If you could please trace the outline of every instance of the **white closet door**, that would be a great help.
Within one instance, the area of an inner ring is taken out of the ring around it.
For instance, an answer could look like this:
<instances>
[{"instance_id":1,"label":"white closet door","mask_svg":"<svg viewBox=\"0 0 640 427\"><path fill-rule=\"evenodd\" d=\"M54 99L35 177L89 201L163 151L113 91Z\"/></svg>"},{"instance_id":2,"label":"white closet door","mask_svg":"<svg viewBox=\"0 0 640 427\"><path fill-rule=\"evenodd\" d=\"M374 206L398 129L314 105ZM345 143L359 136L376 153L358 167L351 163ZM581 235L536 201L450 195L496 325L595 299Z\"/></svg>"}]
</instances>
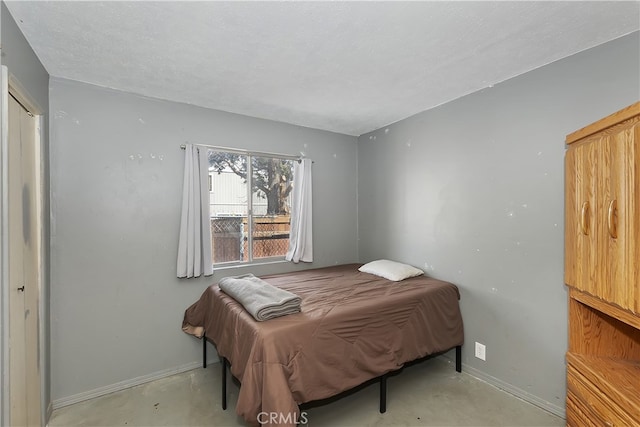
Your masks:
<instances>
[{"instance_id":1,"label":"white closet door","mask_svg":"<svg viewBox=\"0 0 640 427\"><path fill-rule=\"evenodd\" d=\"M30 114L13 97L9 95L8 128L8 227L9 249L8 253L9 277L9 361L10 413L11 425L20 426L41 426L41 399L39 361L39 300L40 254L39 189L40 176L39 171L39 151L36 145L37 119Z\"/></svg>"}]
</instances>

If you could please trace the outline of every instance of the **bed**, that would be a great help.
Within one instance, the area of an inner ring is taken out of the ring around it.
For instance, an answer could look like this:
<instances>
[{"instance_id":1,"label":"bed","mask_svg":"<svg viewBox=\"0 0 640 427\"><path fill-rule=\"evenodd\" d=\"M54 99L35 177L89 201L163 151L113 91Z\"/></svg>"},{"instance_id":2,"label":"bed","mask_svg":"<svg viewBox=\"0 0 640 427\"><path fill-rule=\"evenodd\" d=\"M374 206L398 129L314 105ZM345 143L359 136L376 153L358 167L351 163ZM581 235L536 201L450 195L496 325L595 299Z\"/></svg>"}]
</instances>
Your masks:
<instances>
[{"instance_id":1,"label":"bed","mask_svg":"<svg viewBox=\"0 0 640 427\"><path fill-rule=\"evenodd\" d=\"M460 347L463 343L463 324L459 306L459 291L455 285L424 276L415 277L396 282L358 270L361 264L350 264L261 277L268 283L296 294L302 298L302 312L259 323L238 303L214 285L208 287L199 299L184 312L183 330L213 343L223 361L223 370L228 360L232 375L241 382L236 411L251 425L258 424L258 413L287 414L284 419L297 419L300 404L334 396L370 380L400 369L407 362L456 348L456 370L460 370Z\"/></svg>"}]
</instances>

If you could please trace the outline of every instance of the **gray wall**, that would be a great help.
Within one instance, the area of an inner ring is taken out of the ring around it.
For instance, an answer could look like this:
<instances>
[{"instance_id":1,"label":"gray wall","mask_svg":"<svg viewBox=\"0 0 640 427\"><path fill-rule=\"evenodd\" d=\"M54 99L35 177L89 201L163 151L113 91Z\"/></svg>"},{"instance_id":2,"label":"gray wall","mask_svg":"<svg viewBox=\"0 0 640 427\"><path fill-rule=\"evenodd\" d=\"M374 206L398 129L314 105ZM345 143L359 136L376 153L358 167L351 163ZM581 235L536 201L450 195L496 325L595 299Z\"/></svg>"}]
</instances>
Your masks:
<instances>
[{"instance_id":1,"label":"gray wall","mask_svg":"<svg viewBox=\"0 0 640 427\"><path fill-rule=\"evenodd\" d=\"M358 138L359 249L362 262L383 257L407 262L426 269L429 275L453 282L461 288L461 305L465 324L464 369L561 415L564 411L565 385L565 355L567 343L567 294L563 282L564 196L564 141L565 135L640 99L640 41L637 33L583 52L425 112ZM486 344L486 363L474 357L474 341Z\"/></svg>"},{"instance_id":2,"label":"gray wall","mask_svg":"<svg viewBox=\"0 0 640 427\"><path fill-rule=\"evenodd\" d=\"M197 299L206 287L225 275L251 271L256 274L330 265L357 261L357 177L356 172L357 138L171 102L157 100L52 77L50 88L52 119L51 133L52 255L52 394L54 403L67 403L96 391L103 391L115 384L173 371L201 362L201 343L181 332L183 311ZM185 141L290 154L304 153L314 160L314 263L310 265L284 263L259 267L219 271L211 278L180 280L175 277L184 154L179 147Z\"/></svg>"},{"instance_id":3,"label":"gray wall","mask_svg":"<svg viewBox=\"0 0 640 427\"><path fill-rule=\"evenodd\" d=\"M43 202L44 222L43 226L44 268L44 279L41 304L43 308L41 323L42 342L44 346L40 350L44 363L44 370L41 374L44 384L43 404L46 409L51 401L50 360L50 339L49 316L50 287L49 226L49 119L48 115L49 107L49 76L14 21L3 1L0 7L0 43L2 50L0 61L2 65L7 66L9 74L15 78L29 97L38 104L42 111L41 134L42 142Z\"/></svg>"}]
</instances>

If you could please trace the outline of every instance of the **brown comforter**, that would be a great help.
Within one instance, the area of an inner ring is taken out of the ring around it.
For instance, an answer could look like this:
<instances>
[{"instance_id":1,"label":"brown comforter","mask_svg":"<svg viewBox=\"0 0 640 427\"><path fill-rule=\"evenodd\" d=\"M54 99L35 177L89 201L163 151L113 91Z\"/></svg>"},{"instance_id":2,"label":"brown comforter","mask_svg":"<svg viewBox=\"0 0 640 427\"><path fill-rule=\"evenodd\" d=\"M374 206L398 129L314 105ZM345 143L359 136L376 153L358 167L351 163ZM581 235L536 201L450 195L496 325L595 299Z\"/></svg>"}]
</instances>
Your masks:
<instances>
[{"instance_id":1,"label":"brown comforter","mask_svg":"<svg viewBox=\"0 0 640 427\"><path fill-rule=\"evenodd\" d=\"M182 328L188 332L203 326L208 340L215 343L218 353L230 361L232 373L241 383L236 412L252 425L258 424L257 417L260 412L290 414L290 419L298 419L298 404L330 397L388 372L399 369L406 362L431 354L447 350L463 343L463 325L458 303L459 293L456 285L422 276L394 282L358 271L359 263L262 277L267 282L296 294L302 298L302 312L263 322L256 322L242 306L214 285L208 287L199 300L186 310Z\"/></svg>"}]
</instances>

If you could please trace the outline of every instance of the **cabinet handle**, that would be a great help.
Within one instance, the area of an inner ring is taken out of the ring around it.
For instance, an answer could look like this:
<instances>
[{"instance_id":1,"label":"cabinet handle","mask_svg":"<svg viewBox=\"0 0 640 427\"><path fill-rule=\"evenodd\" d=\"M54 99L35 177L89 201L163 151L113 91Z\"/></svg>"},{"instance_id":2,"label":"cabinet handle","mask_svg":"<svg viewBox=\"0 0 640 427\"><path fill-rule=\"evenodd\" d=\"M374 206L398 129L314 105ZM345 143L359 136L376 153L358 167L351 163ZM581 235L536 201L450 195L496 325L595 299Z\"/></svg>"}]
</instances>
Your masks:
<instances>
[{"instance_id":1,"label":"cabinet handle","mask_svg":"<svg viewBox=\"0 0 640 427\"><path fill-rule=\"evenodd\" d=\"M581 217L581 223L582 233L587 236L589 231L588 226L588 221L589 203L590 202L586 201L582 204Z\"/></svg>"},{"instance_id":2,"label":"cabinet handle","mask_svg":"<svg viewBox=\"0 0 640 427\"><path fill-rule=\"evenodd\" d=\"M617 213L617 202L615 199L610 201L608 209L608 230L610 237L616 239L617 237L617 229L616 225Z\"/></svg>"}]
</instances>

